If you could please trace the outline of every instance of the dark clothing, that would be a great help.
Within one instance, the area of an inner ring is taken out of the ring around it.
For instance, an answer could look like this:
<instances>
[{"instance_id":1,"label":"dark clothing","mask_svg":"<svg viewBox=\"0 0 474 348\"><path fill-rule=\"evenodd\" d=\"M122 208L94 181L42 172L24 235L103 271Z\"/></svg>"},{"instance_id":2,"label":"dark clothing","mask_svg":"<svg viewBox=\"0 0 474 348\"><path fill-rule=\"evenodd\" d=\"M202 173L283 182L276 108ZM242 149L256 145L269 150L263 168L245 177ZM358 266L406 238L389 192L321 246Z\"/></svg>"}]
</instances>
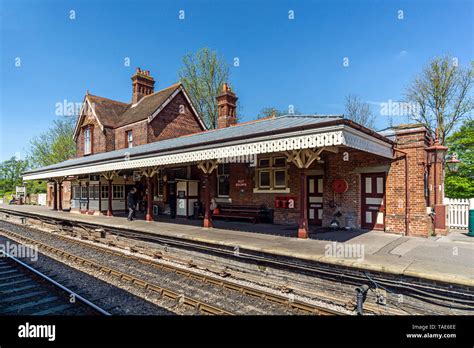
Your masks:
<instances>
[{"instance_id":1,"label":"dark clothing","mask_svg":"<svg viewBox=\"0 0 474 348\"><path fill-rule=\"evenodd\" d=\"M130 192L129 191L127 198L127 204L129 213L128 214L128 218L126 218L130 221L134 219L135 217L135 212L137 201L136 195L134 193Z\"/></svg>"},{"instance_id":2,"label":"dark clothing","mask_svg":"<svg viewBox=\"0 0 474 348\"><path fill-rule=\"evenodd\" d=\"M129 192L127 198L127 204L128 208L131 208L136 209L137 199L135 194L131 192Z\"/></svg>"},{"instance_id":3,"label":"dark clothing","mask_svg":"<svg viewBox=\"0 0 474 348\"><path fill-rule=\"evenodd\" d=\"M127 219L130 221L134 219L135 217L135 209L130 207L128 209L129 211Z\"/></svg>"}]
</instances>

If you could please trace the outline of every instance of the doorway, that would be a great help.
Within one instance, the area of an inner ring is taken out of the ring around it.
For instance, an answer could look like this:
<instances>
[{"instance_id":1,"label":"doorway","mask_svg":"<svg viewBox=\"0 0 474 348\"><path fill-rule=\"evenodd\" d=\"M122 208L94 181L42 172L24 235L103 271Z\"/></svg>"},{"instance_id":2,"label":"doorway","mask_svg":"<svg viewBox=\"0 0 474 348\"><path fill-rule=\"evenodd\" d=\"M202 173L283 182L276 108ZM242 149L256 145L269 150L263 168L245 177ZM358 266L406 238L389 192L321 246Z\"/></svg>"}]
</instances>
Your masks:
<instances>
[{"instance_id":1,"label":"doorway","mask_svg":"<svg viewBox=\"0 0 474 348\"><path fill-rule=\"evenodd\" d=\"M385 226L385 173L365 173L361 175L361 222L362 228L383 230Z\"/></svg>"},{"instance_id":2,"label":"doorway","mask_svg":"<svg viewBox=\"0 0 474 348\"><path fill-rule=\"evenodd\" d=\"M323 208L323 175L317 175L313 176L307 176L307 196L308 216L308 220L309 224L318 226L322 226Z\"/></svg>"}]
</instances>

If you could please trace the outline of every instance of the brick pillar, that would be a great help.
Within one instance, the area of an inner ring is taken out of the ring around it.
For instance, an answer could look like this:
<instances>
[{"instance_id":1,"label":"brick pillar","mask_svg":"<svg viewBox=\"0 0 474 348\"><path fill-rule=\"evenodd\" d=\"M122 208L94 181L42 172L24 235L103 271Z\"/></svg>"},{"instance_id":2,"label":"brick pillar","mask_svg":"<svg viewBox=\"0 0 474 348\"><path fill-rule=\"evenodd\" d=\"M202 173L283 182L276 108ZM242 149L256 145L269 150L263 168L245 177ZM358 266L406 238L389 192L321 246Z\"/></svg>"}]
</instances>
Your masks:
<instances>
[{"instance_id":1,"label":"brick pillar","mask_svg":"<svg viewBox=\"0 0 474 348\"><path fill-rule=\"evenodd\" d=\"M153 192L152 191L151 180L150 176L148 176L146 177L147 185L147 206L146 221L150 222L153 221L152 208L152 196Z\"/></svg>"},{"instance_id":2,"label":"brick pillar","mask_svg":"<svg viewBox=\"0 0 474 348\"><path fill-rule=\"evenodd\" d=\"M62 183L61 181L58 185L58 211L62 211L63 207L62 209L62 200L63 196L62 191Z\"/></svg>"},{"instance_id":3,"label":"brick pillar","mask_svg":"<svg viewBox=\"0 0 474 348\"><path fill-rule=\"evenodd\" d=\"M107 216L113 216L112 201L112 179L108 179L108 205Z\"/></svg>"},{"instance_id":4,"label":"brick pillar","mask_svg":"<svg viewBox=\"0 0 474 348\"><path fill-rule=\"evenodd\" d=\"M204 176L205 192L204 202L205 210L205 214L203 226L206 228L210 228L213 227L212 216L211 217L210 206L210 197L209 178L209 174L205 174Z\"/></svg>"},{"instance_id":5,"label":"brick pillar","mask_svg":"<svg viewBox=\"0 0 474 348\"><path fill-rule=\"evenodd\" d=\"M300 172L300 215L298 233L298 238L308 238L308 227L307 206L307 201L306 178L306 173L305 169L301 169Z\"/></svg>"},{"instance_id":6,"label":"brick pillar","mask_svg":"<svg viewBox=\"0 0 474 348\"><path fill-rule=\"evenodd\" d=\"M57 183L58 182L54 181L53 186L53 210L57 210L58 206L57 194L57 187L58 189Z\"/></svg>"}]
</instances>

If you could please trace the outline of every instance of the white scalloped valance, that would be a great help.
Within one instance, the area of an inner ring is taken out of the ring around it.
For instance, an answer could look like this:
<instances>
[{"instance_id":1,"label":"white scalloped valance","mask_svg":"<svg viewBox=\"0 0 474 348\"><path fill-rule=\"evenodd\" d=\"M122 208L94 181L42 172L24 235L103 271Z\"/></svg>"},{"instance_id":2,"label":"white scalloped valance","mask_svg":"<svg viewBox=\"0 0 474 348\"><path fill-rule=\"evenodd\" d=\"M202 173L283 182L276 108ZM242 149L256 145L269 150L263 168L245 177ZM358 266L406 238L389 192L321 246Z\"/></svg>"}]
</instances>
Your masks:
<instances>
[{"instance_id":1,"label":"white scalloped valance","mask_svg":"<svg viewBox=\"0 0 474 348\"><path fill-rule=\"evenodd\" d=\"M281 135L277 138L271 138L267 140L257 139L259 140L249 139L247 143L217 146L211 148L191 150L169 154L159 154L145 158L135 159L124 156L123 160L104 163L98 163L80 167L62 168L46 172L26 174L23 180L33 180L101 172L117 170L141 168L153 166L162 166L177 165L217 159L222 162L230 161L225 159L245 158L249 159L256 155L261 154L303 149L310 148L316 148L345 145L360 150L376 154L388 158L392 158L392 149L391 145L376 138L351 128L343 126L338 130L329 131L313 130L314 133L299 135L295 134Z\"/></svg>"}]
</instances>

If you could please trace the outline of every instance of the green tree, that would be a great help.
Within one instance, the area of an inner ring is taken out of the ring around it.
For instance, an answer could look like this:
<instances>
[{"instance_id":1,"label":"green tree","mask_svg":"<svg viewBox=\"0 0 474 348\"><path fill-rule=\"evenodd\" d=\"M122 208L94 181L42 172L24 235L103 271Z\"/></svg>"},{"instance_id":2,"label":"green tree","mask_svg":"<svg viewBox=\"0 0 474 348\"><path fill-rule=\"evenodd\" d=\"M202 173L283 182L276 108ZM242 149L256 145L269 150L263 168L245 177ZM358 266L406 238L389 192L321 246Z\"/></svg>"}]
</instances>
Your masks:
<instances>
[{"instance_id":1,"label":"green tree","mask_svg":"<svg viewBox=\"0 0 474 348\"><path fill-rule=\"evenodd\" d=\"M436 128L438 129L440 142L444 143L445 140L457 126L465 120L474 108L474 102L473 97L469 93L473 83L473 74L471 69L459 67L456 59L448 56L434 58L423 71L412 83L408 88L405 94L406 101L412 105L410 112L410 117L417 122L421 123L426 126L434 137Z\"/></svg>"},{"instance_id":2,"label":"green tree","mask_svg":"<svg viewBox=\"0 0 474 348\"><path fill-rule=\"evenodd\" d=\"M218 56L217 53L207 48L203 48L194 54L186 54L183 58L183 66L179 72L179 78L188 92L193 103L197 111L203 119L206 126L210 129L217 128L217 121L218 111L216 97L220 91L221 87L224 82L228 83L229 75L229 66L222 57Z\"/></svg>"},{"instance_id":3,"label":"green tree","mask_svg":"<svg viewBox=\"0 0 474 348\"><path fill-rule=\"evenodd\" d=\"M445 183L445 195L450 198L474 198L474 120L467 120L456 132L446 139L446 144L449 148L449 153L451 154L456 153L461 161L460 167L457 173L446 172Z\"/></svg>"},{"instance_id":4,"label":"green tree","mask_svg":"<svg viewBox=\"0 0 474 348\"><path fill-rule=\"evenodd\" d=\"M11 157L10 159L0 163L0 196L2 197L6 194L10 194L16 192L16 186L22 186L23 181L22 178L22 174L28 167L28 163L26 160L16 159L15 157Z\"/></svg>"},{"instance_id":5,"label":"green tree","mask_svg":"<svg viewBox=\"0 0 474 348\"><path fill-rule=\"evenodd\" d=\"M76 121L76 118L72 117L65 117L53 121L53 126L44 133L32 139L30 143L31 148L28 160L31 168L46 166L64 161L73 157L74 157L76 149L73 134Z\"/></svg>"},{"instance_id":6,"label":"green tree","mask_svg":"<svg viewBox=\"0 0 474 348\"><path fill-rule=\"evenodd\" d=\"M348 94L345 98L345 117L359 124L369 128L373 129L375 125L375 117L373 116L369 103L363 102L359 96L352 94Z\"/></svg>"}]
</instances>

